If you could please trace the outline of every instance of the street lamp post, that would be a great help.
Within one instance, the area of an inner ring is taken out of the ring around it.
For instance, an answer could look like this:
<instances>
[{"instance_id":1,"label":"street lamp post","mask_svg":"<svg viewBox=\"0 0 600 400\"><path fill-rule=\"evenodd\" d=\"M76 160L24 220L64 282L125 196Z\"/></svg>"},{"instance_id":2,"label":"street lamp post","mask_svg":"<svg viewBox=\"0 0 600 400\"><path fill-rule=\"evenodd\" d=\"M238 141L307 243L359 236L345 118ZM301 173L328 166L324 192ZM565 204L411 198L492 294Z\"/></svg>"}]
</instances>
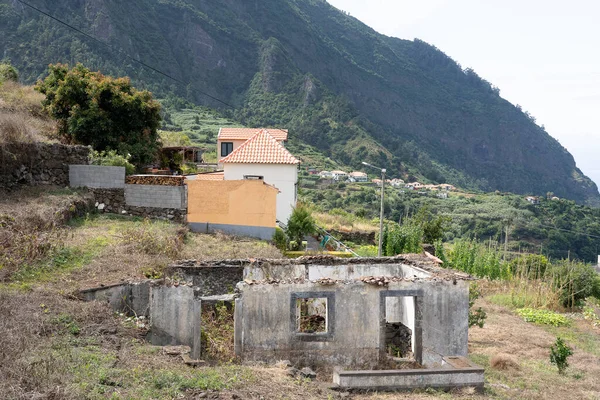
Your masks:
<instances>
[{"instance_id":1,"label":"street lamp post","mask_svg":"<svg viewBox=\"0 0 600 400\"><path fill-rule=\"evenodd\" d=\"M362 164L379 170L381 171L381 193L380 216L380 225L379 238L378 253L378 257L382 256L383 232L383 226L384 204L384 192L385 178L386 168L380 168L363 161Z\"/></svg>"}]
</instances>

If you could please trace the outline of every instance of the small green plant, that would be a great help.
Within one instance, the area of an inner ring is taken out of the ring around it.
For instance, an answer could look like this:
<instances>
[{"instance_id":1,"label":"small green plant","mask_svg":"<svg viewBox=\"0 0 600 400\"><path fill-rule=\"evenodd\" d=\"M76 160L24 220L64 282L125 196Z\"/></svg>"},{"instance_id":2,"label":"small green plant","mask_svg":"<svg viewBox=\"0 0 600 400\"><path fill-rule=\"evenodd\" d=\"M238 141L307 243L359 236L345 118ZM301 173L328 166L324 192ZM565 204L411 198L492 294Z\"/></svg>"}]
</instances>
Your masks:
<instances>
[{"instance_id":1,"label":"small green plant","mask_svg":"<svg viewBox=\"0 0 600 400\"><path fill-rule=\"evenodd\" d=\"M309 209L300 203L293 211L288 222L286 233L290 241L289 245L291 250L297 250L303 241L305 235L313 234L316 229L315 221L314 220Z\"/></svg>"},{"instance_id":2,"label":"small green plant","mask_svg":"<svg viewBox=\"0 0 600 400\"><path fill-rule=\"evenodd\" d=\"M573 354L572 349L564 342L562 338L557 337L556 341L550 348L550 363L557 366L559 373L563 374L568 366L567 358Z\"/></svg>"},{"instance_id":3,"label":"small green plant","mask_svg":"<svg viewBox=\"0 0 600 400\"><path fill-rule=\"evenodd\" d=\"M538 324L546 325L550 325L558 327L561 326L567 326L571 324L568 318L558 313L552 311L541 309L526 308L516 309L516 313L520 316L523 317L526 322L530 322Z\"/></svg>"},{"instance_id":4,"label":"small green plant","mask_svg":"<svg viewBox=\"0 0 600 400\"><path fill-rule=\"evenodd\" d=\"M131 156L128 154L125 156L118 154L116 150L109 150L107 151L92 151L90 155L90 162L92 165L113 166L118 166L125 167L127 176L135 173L135 166L129 162Z\"/></svg>"},{"instance_id":5,"label":"small green plant","mask_svg":"<svg viewBox=\"0 0 600 400\"><path fill-rule=\"evenodd\" d=\"M273 243L279 250L284 251L287 249L288 245L288 238L284 231L281 228L277 227L274 234L272 239Z\"/></svg>"},{"instance_id":6,"label":"small green plant","mask_svg":"<svg viewBox=\"0 0 600 400\"><path fill-rule=\"evenodd\" d=\"M60 325L67 330L70 334L74 335L78 335L81 331L81 329L77 323L71 315L67 314L60 314L51 321L55 324Z\"/></svg>"},{"instance_id":7,"label":"small green plant","mask_svg":"<svg viewBox=\"0 0 600 400\"><path fill-rule=\"evenodd\" d=\"M596 311L593 306L588 305L591 304L589 301L586 301L586 304L583 309L583 313L584 319L590 321L593 326L596 327L600 327L600 318L596 312Z\"/></svg>"},{"instance_id":8,"label":"small green plant","mask_svg":"<svg viewBox=\"0 0 600 400\"><path fill-rule=\"evenodd\" d=\"M487 313L480 307L474 310L473 308L475 301L482 295L476 283L469 286L469 316L468 314L469 327L476 326L483 328L485 321L487 317Z\"/></svg>"}]
</instances>

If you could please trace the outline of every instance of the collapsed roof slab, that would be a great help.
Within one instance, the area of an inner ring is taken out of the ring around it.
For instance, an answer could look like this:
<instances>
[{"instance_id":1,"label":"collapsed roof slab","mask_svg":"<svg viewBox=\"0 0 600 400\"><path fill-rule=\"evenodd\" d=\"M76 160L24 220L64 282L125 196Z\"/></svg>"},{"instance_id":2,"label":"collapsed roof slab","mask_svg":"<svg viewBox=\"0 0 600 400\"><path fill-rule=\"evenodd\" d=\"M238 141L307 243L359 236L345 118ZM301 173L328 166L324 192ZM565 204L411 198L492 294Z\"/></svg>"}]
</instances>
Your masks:
<instances>
[{"instance_id":1,"label":"collapsed roof slab","mask_svg":"<svg viewBox=\"0 0 600 400\"><path fill-rule=\"evenodd\" d=\"M240 281L249 280L270 282L291 281L312 281L326 279L337 281L361 280L366 277L381 277L393 279L416 280L471 280L469 275L455 271L442 268L435 262L423 255L415 254L407 254L394 257L352 258L340 258L329 256L308 256L295 259L239 259L206 261L184 260L171 265L167 269L167 276L176 276L185 281L193 283L194 286L203 288L202 295L212 295L228 293L230 288Z\"/></svg>"}]
</instances>

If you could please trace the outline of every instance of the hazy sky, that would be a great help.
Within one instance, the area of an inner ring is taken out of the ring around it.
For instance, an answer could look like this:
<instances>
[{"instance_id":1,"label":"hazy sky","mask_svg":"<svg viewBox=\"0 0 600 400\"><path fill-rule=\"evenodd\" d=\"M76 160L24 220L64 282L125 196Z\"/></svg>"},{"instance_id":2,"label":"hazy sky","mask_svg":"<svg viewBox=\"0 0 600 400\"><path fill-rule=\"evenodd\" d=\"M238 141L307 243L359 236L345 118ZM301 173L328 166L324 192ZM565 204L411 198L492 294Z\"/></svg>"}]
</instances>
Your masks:
<instances>
[{"instance_id":1,"label":"hazy sky","mask_svg":"<svg viewBox=\"0 0 600 400\"><path fill-rule=\"evenodd\" d=\"M381 33L410 40L416 37L434 45L465 67L471 67L482 77L501 89L502 97L514 104L519 104L537 119L538 124L545 125L546 130L573 154L580 169L600 186L600 31L600 1L590 0L411 0L328 0L330 4L349 13Z\"/></svg>"}]
</instances>

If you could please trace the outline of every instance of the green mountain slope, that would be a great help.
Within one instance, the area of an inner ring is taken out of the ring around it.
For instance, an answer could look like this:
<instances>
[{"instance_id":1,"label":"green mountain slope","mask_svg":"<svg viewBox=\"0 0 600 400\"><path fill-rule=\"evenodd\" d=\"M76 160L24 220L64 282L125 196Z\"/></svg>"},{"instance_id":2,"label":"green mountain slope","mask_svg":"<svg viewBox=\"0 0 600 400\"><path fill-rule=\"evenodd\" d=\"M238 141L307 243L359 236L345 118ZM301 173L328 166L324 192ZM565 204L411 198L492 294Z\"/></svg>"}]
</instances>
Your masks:
<instances>
[{"instance_id":1,"label":"green mountain slope","mask_svg":"<svg viewBox=\"0 0 600 400\"><path fill-rule=\"evenodd\" d=\"M572 156L528 115L500 97L498 90L471 70L465 70L435 47L419 40L409 41L383 36L322 0L154 0L132 0L125 2L110 0L81 0L65 2L29 0L36 6L185 83L179 84L128 59L125 55L81 36L13 0L0 0L0 53L19 68L24 79L30 83L43 74L46 64L56 62L82 62L88 67L112 74L127 74L139 85L154 90L159 96L174 93L198 104L224 107L200 92L206 92L234 106L233 118L244 124L290 127L293 144L308 144L343 164L356 167L364 160L386 166L393 176L410 176L437 182L445 181L468 188L542 194L551 191L560 196L596 205L600 200L597 186L577 168Z\"/></svg>"}]
</instances>

